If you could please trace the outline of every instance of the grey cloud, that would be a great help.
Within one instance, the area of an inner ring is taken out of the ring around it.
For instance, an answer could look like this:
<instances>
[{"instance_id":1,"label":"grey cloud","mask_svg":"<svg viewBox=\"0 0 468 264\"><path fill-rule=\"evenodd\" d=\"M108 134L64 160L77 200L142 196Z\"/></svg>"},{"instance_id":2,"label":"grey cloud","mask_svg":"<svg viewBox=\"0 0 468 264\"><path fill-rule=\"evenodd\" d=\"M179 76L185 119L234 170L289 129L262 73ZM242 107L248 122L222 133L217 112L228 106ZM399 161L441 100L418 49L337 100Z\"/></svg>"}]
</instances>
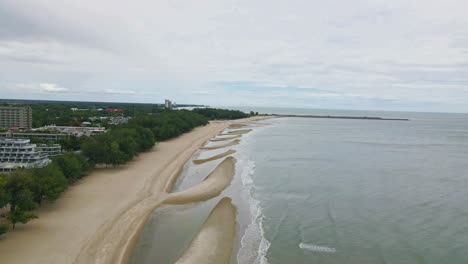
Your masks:
<instances>
[{"instance_id":1,"label":"grey cloud","mask_svg":"<svg viewBox=\"0 0 468 264\"><path fill-rule=\"evenodd\" d=\"M30 96L62 98L72 94L79 99L159 101L167 97L179 101L195 100L199 103L239 104L259 101L246 99L245 93L267 104L285 103L336 108L345 105L391 109L414 106L419 109L423 102L430 102L435 96L438 102L427 107L444 107L449 111L462 100L468 101L468 95L464 92L468 82L468 35L466 10L468 3L454 0L438 1L407 0L381 1L358 0L354 1L331 0L327 1L243 1L232 2L220 0L192 1L161 1L139 0L135 2L116 1L2 0L0 7L0 81L11 83L34 83L36 88L41 83L56 83L68 89L65 93L38 91ZM212 84L244 81L248 89L238 85L226 91L223 86ZM0 92L6 96L21 97L21 93L0 87Z\"/></svg>"}]
</instances>

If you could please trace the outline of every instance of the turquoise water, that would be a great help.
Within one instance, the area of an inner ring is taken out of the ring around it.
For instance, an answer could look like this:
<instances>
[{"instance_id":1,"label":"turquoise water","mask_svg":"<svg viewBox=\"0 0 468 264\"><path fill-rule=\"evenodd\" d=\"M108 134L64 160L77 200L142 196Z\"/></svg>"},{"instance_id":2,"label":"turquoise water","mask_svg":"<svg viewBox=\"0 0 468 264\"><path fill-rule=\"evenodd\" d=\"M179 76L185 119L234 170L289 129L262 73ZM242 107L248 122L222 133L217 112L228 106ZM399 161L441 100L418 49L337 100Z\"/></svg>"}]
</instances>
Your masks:
<instances>
[{"instance_id":1,"label":"turquoise water","mask_svg":"<svg viewBox=\"0 0 468 264\"><path fill-rule=\"evenodd\" d=\"M263 121L269 125L252 127L253 132L243 136L240 145L236 146L236 174L231 185L221 196L231 197L238 210L238 237L235 242L237 254L231 259L233 263L468 263L468 114L379 112L291 109L251 109L260 112L288 114L312 114L374 116L400 118L411 118L409 122L389 121L289 118L279 118ZM132 259L132 263L173 263L187 246L220 197L205 202L183 206L164 207L157 210L145 229ZM182 190L200 182L221 161L216 161L194 166L189 160L175 189ZM199 153L192 159L208 157L226 150Z\"/></svg>"},{"instance_id":2,"label":"turquoise water","mask_svg":"<svg viewBox=\"0 0 468 264\"><path fill-rule=\"evenodd\" d=\"M266 240L270 243L266 253L267 263L468 263L468 115L457 114L377 113L370 112L365 115L389 117L410 117L411 122L285 118L270 120L271 125L263 128L254 134L254 140L250 140L247 155L256 166L251 176L253 182L252 195L259 203L262 215L261 222ZM354 113L336 111L350 115Z\"/></svg>"}]
</instances>

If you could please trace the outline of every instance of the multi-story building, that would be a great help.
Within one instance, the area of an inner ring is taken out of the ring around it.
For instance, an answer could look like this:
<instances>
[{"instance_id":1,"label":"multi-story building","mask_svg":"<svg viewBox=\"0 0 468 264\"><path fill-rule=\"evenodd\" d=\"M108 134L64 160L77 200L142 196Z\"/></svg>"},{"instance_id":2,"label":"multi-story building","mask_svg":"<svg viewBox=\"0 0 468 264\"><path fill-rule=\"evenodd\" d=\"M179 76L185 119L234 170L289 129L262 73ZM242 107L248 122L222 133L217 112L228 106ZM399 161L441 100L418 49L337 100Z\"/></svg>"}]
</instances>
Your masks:
<instances>
[{"instance_id":1,"label":"multi-story building","mask_svg":"<svg viewBox=\"0 0 468 264\"><path fill-rule=\"evenodd\" d=\"M105 127L82 127L64 126L48 125L50 126L46 126L35 129L35 131L47 131L53 133L63 134L66 135L79 137L84 136L89 136L99 134L107 132L106 131Z\"/></svg>"},{"instance_id":2,"label":"multi-story building","mask_svg":"<svg viewBox=\"0 0 468 264\"><path fill-rule=\"evenodd\" d=\"M60 155L62 153L62 149L60 144L37 144L37 150L42 153L46 154L48 157L52 157Z\"/></svg>"},{"instance_id":3,"label":"multi-story building","mask_svg":"<svg viewBox=\"0 0 468 264\"><path fill-rule=\"evenodd\" d=\"M32 128L32 109L28 106L23 107L0 107L0 128L11 128L26 129L28 130Z\"/></svg>"},{"instance_id":4,"label":"multi-story building","mask_svg":"<svg viewBox=\"0 0 468 264\"><path fill-rule=\"evenodd\" d=\"M10 172L15 170L18 168L37 168L43 167L47 165L51 162L48 158L47 154L38 149L36 145L31 143L29 139L0 139L0 173Z\"/></svg>"},{"instance_id":5,"label":"multi-story building","mask_svg":"<svg viewBox=\"0 0 468 264\"><path fill-rule=\"evenodd\" d=\"M172 102L170 100L166 99L165 102L165 108L170 109L174 108L173 107Z\"/></svg>"},{"instance_id":6,"label":"multi-story building","mask_svg":"<svg viewBox=\"0 0 468 264\"><path fill-rule=\"evenodd\" d=\"M38 139L48 141L58 141L61 139L65 139L69 137L69 134L52 133L22 132L0 132L0 138L4 138L31 139Z\"/></svg>"},{"instance_id":7,"label":"multi-story building","mask_svg":"<svg viewBox=\"0 0 468 264\"><path fill-rule=\"evenodd\" d=\"M108 123L109 125L113 125L126 124L130 121L128 120L132 117L110 117Z\"/></svg>"}]
</instances>

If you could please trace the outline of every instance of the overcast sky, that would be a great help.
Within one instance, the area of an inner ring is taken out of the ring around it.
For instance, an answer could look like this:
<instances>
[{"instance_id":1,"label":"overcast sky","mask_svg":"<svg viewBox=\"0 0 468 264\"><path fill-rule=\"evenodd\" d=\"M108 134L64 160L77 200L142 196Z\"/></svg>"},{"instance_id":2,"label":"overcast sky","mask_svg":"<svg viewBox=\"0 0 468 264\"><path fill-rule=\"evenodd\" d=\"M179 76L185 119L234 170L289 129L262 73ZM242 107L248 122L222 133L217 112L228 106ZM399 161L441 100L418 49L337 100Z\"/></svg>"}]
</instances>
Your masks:
<instances>
[{"instance_id":1,"label":"overcast sky","mask_svg":"<svg viewBox=\"0 0 468 264\"><path fill-rule=\"evenodd\" d=\"M216 0L130 0L0 0L0 98L140 102L161 103L166 97L178 102L217 105L305 107L313 108L363 109L468 112L468 0L440 0L329 0L325 1L305 0L248 0L238 1Z\"/></svg>"}]
</instances>

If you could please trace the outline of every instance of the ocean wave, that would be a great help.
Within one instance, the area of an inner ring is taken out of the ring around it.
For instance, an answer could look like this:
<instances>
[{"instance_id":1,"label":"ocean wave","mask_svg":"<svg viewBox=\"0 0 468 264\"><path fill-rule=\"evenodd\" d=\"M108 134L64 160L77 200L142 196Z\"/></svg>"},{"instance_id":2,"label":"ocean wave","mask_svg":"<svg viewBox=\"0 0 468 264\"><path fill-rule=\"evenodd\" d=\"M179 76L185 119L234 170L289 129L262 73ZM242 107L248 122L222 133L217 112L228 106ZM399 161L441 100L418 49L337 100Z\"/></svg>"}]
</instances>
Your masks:
<instances>
[{"instance_id":1,"label":"ocean wave","mask_svg":"<svg viewBox=\"0 0 468 264\"><path fill-rule=\"evenodd\" d=\"M244 162L240 161L239 165L242 169L241 178L244 189L243 191L247 194L251 218L251 222L247 227L244 234L241 239L241 247L239 250L237 257L238 263L269 264L266 255L270 246L270 242L264 236L265 233L263 227L263 215L261 206L259 201L252 196L253 181L252 176L255 170L255 163L250 160L245 160Z\"/></svg>"},{"instance_id":2,"label":"ocean wave","mask_svg":"<svg viewBox=\"0 0 468 264\"><path fill-rule=\"evenodd\" d=\"M322 246L311 244L301 242L299 245L299 248L306 250L317 252L331 253L335 253L336 251L336 249L334 248L323 246Z\"/></svg>"}]
</instances>

